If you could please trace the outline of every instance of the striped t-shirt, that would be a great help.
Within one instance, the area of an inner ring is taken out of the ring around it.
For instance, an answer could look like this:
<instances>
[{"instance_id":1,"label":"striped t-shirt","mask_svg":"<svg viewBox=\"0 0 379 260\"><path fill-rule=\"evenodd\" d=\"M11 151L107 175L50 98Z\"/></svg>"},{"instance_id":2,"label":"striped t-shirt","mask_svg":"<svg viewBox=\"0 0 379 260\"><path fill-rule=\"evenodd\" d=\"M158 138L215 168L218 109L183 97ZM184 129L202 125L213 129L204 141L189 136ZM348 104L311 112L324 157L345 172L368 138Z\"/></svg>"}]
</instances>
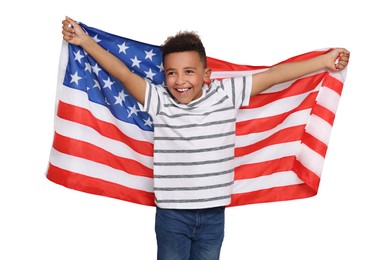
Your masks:
<instances>
[{"instance_id":1,"label":"striped t-shirt","mask_svg":"<svg viewBox=\"0 0 379 260\"><path fill-rule=\"evenodd\" d=\"M154 124L154 189L156 206L163 208L184 209L198 209L230 205L232 189L234 179L234 157L236 118L239 107L248 105L250 97L252 76L219 80L214 80L208 85L204 85L202 96L188 104L182 104L177 102L168 91L167 87L160 85L154 85L147 81L144 109L152 116Z\"/></svg>"}]
</instances>

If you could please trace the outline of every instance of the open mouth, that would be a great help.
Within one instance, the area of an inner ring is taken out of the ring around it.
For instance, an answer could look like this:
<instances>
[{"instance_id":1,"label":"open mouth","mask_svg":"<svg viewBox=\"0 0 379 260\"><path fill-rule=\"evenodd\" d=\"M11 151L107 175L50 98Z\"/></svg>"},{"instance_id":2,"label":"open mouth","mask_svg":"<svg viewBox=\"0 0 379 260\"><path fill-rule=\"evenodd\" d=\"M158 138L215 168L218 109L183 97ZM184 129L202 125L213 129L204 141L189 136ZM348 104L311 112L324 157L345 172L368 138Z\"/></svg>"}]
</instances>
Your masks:
<instances>
[{"instance_id":1,"label":"open mouth","mask_svg":"<svg viewBox=\"0 0 379 260\"><path fill-rule=\"evenodd\" d=\"M183 93L189 90L189 88L180 88L176 89L178 92Z\"/></svg>"},{"instance_id":2,"label":"open mouth","mask_svg":"<svg viewBox=\"0 0 379 260\"><path fill-rule=\"evenodd\" d=\"M180 97L181 96L186 96L189 92L191 89L192 88L176 88L176 90Z\"/></svg>"}]
</instances>

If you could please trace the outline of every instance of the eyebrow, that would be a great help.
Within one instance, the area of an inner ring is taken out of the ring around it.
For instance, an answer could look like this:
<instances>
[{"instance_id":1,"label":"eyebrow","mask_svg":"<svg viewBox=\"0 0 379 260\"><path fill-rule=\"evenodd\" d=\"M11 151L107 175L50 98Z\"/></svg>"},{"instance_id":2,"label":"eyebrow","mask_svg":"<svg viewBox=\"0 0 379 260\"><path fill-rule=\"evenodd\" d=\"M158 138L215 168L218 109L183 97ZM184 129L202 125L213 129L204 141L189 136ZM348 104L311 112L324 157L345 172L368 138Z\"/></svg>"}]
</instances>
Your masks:
<instances>
[{"instance_id":1,"label":"eyebrow","mask_svg":"<svg viewBox=\"0 0 379 260\"><path fill-rule=\"evenodd\" d=\"M185 70L186 70L190 69L195 70L196 68L197 67L189 66L187 67L182 68ZM168 68L164 70L167 71L177 70L178 69L172 68Z\"/></svg>"}]
</instances>

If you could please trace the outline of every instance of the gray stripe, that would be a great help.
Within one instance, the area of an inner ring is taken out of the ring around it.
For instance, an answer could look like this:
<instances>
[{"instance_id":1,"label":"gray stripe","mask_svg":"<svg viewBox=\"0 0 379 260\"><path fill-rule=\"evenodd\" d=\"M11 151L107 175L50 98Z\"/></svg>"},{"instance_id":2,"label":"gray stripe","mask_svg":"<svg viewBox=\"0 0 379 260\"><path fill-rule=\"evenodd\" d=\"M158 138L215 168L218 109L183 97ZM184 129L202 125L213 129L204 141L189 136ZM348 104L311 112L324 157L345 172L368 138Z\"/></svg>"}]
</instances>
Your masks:
<instances>
[{"instance_id":1,"label":"gray stripe","mask_svg":"<svg viewBox=\"0 0 379 260\"><path fill-rule=\"evenodd\" d=\"M167 108L168 107L174 107L175 109L187 111L191 111L197 108L195 107L183 106L179 106L176 104L169 103L165 103L163 106Z\"/></svg>"},{"instance_id":2,"label":"gray stripe","mask_svg":"<svg viewBox=\"0 0 379 260\"><path fill-rule=\"evenodd\" d=\"M161 100L162 99L158 98L157 107L157 111L156 109L157 112L155 113L159 114L161 110L160 108L161 106Z\"/></svg>"},{"instance_id":3,"label":"gray stripe","mask_svg":"<svg viewBox=\"0 0 379 260\"><path fill-rule=\"evenodd\" d=\"M232 196L228 195L226 196L222 196L209 198L199 199L192 199L170 200L156 200L157 203L191 203L202 202L206 202L220 200L228 199Z\"/></svg>"},{"instance_id":4,"label":"gray stripe","mask_svg":"<svg viewBox=\"0 0 379 260\"><path fill-rule=\"evenodd\" d=\"M171 179L191 178L196 178L209 177L223 175L228 174L234 172L234 168L229 170L219 172L209 173L199 174L181 175L154 175L154 178Z\"/></svg>"},{"instance_id":5,"label":"gray stripe","mask_svg":"<svg viewBox=\"0 0 379 260\"><path fill-rule=\"evenodd\" d=\"M154 140L168 140L183 141L198 140L212 138L216 138L233 135L235 134L235 131L232 131L228 132L219 134L209 135L200 136L186 137L154 137Z\"/></svg>"},{"instance_id":6,"label":"gray stripe","mask_svg":"<svg viewBox=\"0 0 379 260\"><path fill-rule=\"evenodd\" d=\"M150 107L152 92L152 86L150 82L148 81L147 81L149 85L149 91L148 93L147 104L145 104L147 109L147 113L150 109Z\"/></svg>"},{"instance_id":7,"label":"gray stripe","mask_svg":"<svg viewBox=\"0 0 379 260\"><path fill-rule=\"evenodd\" d=\"M230 106L232 107L227 107L220 109L219 109L212 111L201 114L197 114L183 113L170 115L164 112L160 112L159 115L168 117L169 118L176 118L186 116L206 116L212 113L221 112L230 110L234 110L234 107Z\"/></svg>"},{"instance_id":8,"label":"gray stripe","mask_svg":"<svg viewBox=\"0 0 379 260\"><path fill-rule=\"evenodd\" d=\"M213 90L207 95L196 102L192 103L187 106L192 107L193 107L203 102L208 99L217 92L220 87L218 86L217 88Z\"/></svg>"},{"instance_id":9,"label":"gray stripe","mask_svg":"<svg viewBox=\"0 0 379 260\"><path fill-rule=\"evenodd\" d=\"M232 96L233 106L236 107L235 100L236 102L235 91L235 79L233 78L231 78L232 92Z\"/></svg>"},{"instance_id":10,"label":"gray stripe","mask_svg":"<svg viewBox=\"0 0 379 260\"><path fill-rule=\"evenodd\" d=\"M232 119L216 121L206 123L202 124L195 124L181 125L177 125L159 124L154 124L155 128L159 127L162 128L173 128L177 129L184 128L190 128L195 127L208 126L224 124L229 123L236 122L236 118L232 118Z\"/></svg>"},{"instance_id":11,"label":"gray stripe","mask_svg":"<svg viewBox=\"0 0 379 260\"><path fill-rule=\"evenodd\" d=\"M185 106L181 103L175 99L175 98L170 92L167 87L167 92L163 92L163 95L168 97L168 98L172 100L172 103L163 103L163 106L166 107L174 107L178 109L187 110L191 110L195 108Z\"/></svg>"},{"instance_id":12,"label":"gray stripe","mask_svg":"<svg viewBox=\"0 0 379 260\"><path fill-rule=\"evenodd\" d=\"M242 99L240 107L241 106L242 106L243 103L245 99L245 95L246 83L246 77L243 77L243 84Z\"/></svg>"},{"instance_id":13,"label":"gray stripe","mask_svg":"<svg viewBox=\"0 0 379 260\"><path fill-rule=\"evenodd\" d=\"M154 166L186 166L199 165L212 164L224 162L229 161L234 159L234 156L230 157L229 157L216 160L198 161L192 162L154 162Z\"/></svg>"},{"instance_id":14,"label":"gray stripe","mask_svg":"<svg viewBox=\"0 0 379 260\"><path fill-rule=\"evenodd\" d=\"M216 105L218 105L229 99L229 96L227 95L223 97L220 101L215 104Z\"/></svg>"},{"instance_id":15,"label":"gray stripe","mask_svg":"<svg viewBox=\"0 0 379 260\"><path fill-rule=\"evenodd\" d=\"M164 188L154 187L155 192L156 191L185 191L204 190L215 189L219 188L226 187L233 185L234 181L230 182L221 184L205 186L197 187L166 187Z\"/></svg>"},{"instance_id":16,"label":"gray stripe","mask_svg":"<svg viewBox=\"0 0 379 260\"><path fill-rule=\"evenodd\" d=\"M154 153L197 153L215 151L222 150L230 148L232 148L236 145L232 144L227 145L221 146L207 148L201 149L183 150L168 150L158 149L154 150Z\"/></svg>"}]
</instances>

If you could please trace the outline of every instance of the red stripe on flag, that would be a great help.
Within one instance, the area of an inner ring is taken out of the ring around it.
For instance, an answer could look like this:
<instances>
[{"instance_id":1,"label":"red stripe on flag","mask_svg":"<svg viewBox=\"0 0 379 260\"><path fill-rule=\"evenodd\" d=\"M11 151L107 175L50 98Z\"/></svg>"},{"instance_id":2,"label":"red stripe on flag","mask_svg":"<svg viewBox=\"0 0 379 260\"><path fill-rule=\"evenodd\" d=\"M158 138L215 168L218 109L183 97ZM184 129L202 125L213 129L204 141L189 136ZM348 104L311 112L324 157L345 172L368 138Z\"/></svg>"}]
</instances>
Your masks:
<instances>
[{"instance_id":1,"label":"red stripe on flag","mask_svg":"<svg viewBox=\"0 0 379 260\"><path fill-rule=\"evenodd\" d=\"M256 191L237 194L232 194L232 201L229 207L236 206L251 204L260 203L291 200L296 199L308 198L313 196L317 194L314 190L310 188L305 184L297 184L295 185L285 186L266 189Z\"/></svg>"},{"instance_id":2,"label":"red stripe on flag","mask_svg":"<svg viewBox=\"0 0 379 260\"><path fill-rule=\"evenodd\" d=\"M260 66L242 65L229 62L225 62L225 61L210 57L207 57L207 67L212 68L212 71L237 71L256 70L261 69L268 68L268 66Z\"/></svg>"},{"instance_id":3,"label":"red stripe on flag","mask_svg":"<svg viewBox=\"0 0 379 260\"><path fill-rule=\"evenodd\" d=\"M317 116L321 118L327 122L332 126L335 118L335 114L333 112L326 108L316 103L312 109L311 114L317 115Z\"/></svg>"},{"instance_id":4,"label":"red stripe on flag","mask_svg":"<svg viewBox=\"0 0 379 260\"><path fill-rule=\"evenodd\" d=\"M313 150L319 154L324 157L326 156L327 146L325 143L321 142L321 141L310 134L306 132L305 132L302 138L303 143Z\"/></svg>"},{"instance_id":5,"label":"red stripe on flag","mask_svg":"<svg viewBox=\"0 0 379 260\"><path fill-rule=\"evenodd\" d=\"M106 181L101 179L90 177L80 174L62 169L55 166L49 163L47 178L51 181L69 188L89 193L103 196L107 196L113 198L127 201L150 206L154 206L154 194L144 191L134 189L114 183Z\"/></svg>"},{"instance_id":6,"label":"red stripe on flag","mask_svg":"<svg viewBox=\"0 0 379 260\"><path fill-rule=\"evenodd\" d=\"M287 156L289 157L284 157L272 160L263 161L263 162L247 164L241 165L235 168L235 180L239 180L256 178L258 177L270 175L277 172L292 171L293 162L296 160L295 156Z\"/></svg>"},{"instance_id":7,"label":"red stripe on flag","mask_svg":"<svg viewBox=\"0 0 379 260\"><path fill-rule=\"evenodd\" d=\"M297 160L295 160L293 165L293 169L297 174L299 179L300 179L305 183L306 183L309 188L313 189L315 193L317 193L320 181L320 177L313 172L307 168L300 162Z\"/></svg>"},{"instance_id":8,"label":"red stripe on flag","mask_svg":"<svg viewBox=\"0 0 379 260\"><path fill-rule=\"evenodd\" d=\"M207 57L207 66L213 69L211 70L214 71L236 71L257 70L262 69L269 68L275 65L269 66L263 65L265 66L257 66L238 64L228 62L214 58L210 57ZM332 49L328 49L328 50L317 51L313 51L295 56L281 62L277 63L278 64L291 62L296 61L300 61L305 60L322 55L330 51Z\"/></svg>"},{"instance_id":9,"label":"red stripe on flag","mask_svg":"<svg viewBox=\"0 0 379 260\"><path fill-rule=\"evenodd\" d=\"M329 51L333 49L331 48L327 50L315 51L313 51L302 54L295 56L292 57L288 59L278 63L276 64L289 63L287 62L301 61L310 59L321 55L329 52Z\"/></svg>"},{"instance_id":10,"label":"red stripe on flag","mask_svg":"<svg viewBox=\"0 0 379 260\"><path fill-rule=\"evenodd\" d=\"M340 95L342 94L343 84L342 82L337 79L333 77L329 74L327 74L324 79L323 82L323 86L327 87L333 90Z\"/></svg>"}]
</instances>

